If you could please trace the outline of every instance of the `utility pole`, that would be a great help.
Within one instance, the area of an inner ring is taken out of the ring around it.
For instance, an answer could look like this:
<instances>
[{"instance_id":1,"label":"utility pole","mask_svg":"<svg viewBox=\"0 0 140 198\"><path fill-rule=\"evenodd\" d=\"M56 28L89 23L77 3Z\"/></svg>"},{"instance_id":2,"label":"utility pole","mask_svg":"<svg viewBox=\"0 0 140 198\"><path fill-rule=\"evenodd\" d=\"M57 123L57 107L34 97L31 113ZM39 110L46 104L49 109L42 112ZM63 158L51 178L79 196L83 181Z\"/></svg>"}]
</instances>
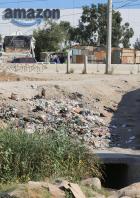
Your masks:
<instances>
[{"instance_id":1,"label":"utility pole","mask_svg":"<svg viewBox=\"0 0 140 198\"><path fill-rule=\"evenodd\" d=\"M106 72L104 73L109 74L111 71L111 61L112 45L112 0L108 0L108 14L107 29L107 48L106 63Z\"/></svg>"}]
</instances>

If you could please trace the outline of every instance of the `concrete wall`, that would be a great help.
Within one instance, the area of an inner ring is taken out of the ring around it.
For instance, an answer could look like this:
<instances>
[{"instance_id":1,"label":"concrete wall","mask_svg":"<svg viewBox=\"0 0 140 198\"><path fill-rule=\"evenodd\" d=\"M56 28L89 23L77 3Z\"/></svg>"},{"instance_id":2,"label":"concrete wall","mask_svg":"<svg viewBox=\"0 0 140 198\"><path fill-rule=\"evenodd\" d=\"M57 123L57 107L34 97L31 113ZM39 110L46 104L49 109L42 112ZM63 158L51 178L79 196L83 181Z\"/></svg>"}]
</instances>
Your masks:
<instances>
[{"instance_id":1,"label":"concrete wall","mask_svg":"<svg viewBox=\"0 0 140 198\"><path fill-rule=\"evenodd\" d=\"M61 73L65 74L66 72L66 64L15 64L7 63L4 63L0 64L0 70L2 71L4 70L8 72L25 73L30 73L28 72L37 73ZM135 74L140 73L140 65L126 64L127 65L121 64L117 64L119 65L112 65L112 70L111 68L112 74ZM92 74L104 74L105 72L105 65L103 64L88 64L87 67L87 73ZM82 72L84 68L84 64L70 64L69 69L69 71L74 71L72 72L78 74L82 73Z\"/></svg>"},{"instance_id":2,"label":"concrete wall","mask_svg":"<svg viewBox=\"0 0 140 198\"><path fill-rule=\"evenodd\" d=\"M128 166L128 171L127 180L128 184L132 184L138 182L140 182L140 163L135 163L133 164L132 162L132 164Z\"/></svg>"},{"instance_id":3,"label":"concrete wall","mask_svg":"<svg viewBox=\"0 0 140 198\"><path fill-rule=\"evenodd\" d=\"M119 187L119 182L121 183L123 179L124 183L124 186L122 183L122 187L138 182L140 182L140 156L130 152L128 153L127 154L125 150L120 151L122 152L117 152L113 153L109 151L99 151L95 152L98 157L100 158L103 165L103 167L113 165L115 165L113 169L109 169L109 171L106 176L110 178L111 175L114 175L114 172L117 172L117 178L113 178L116 179L117 179L118 185ZM121 169L123 169L120 173L120 165L126 165ZM105 168L105 172L106 174L106 170Z\"/></svg>"}]
</instances>

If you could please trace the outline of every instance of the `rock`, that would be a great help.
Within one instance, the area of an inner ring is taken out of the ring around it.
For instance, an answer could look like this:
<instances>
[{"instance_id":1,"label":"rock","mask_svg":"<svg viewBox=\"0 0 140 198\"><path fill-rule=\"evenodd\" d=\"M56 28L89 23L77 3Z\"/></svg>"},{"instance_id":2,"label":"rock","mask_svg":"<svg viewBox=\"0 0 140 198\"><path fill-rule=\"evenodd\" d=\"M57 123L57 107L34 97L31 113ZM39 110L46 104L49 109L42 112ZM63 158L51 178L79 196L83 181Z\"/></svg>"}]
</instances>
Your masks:
<instances>
[{"instance_id":1,"label":"rock","mask_svg":"<svg viewBox=\"0 0 140 198\"><path fill-rule=\"evenodd\" d=\"M30 182L27 184L21 184L17 185L16 189L12 190L14 191L10 190L10 192L8 196L1 197L4 198L25 198L29 197L40 198L44 197L55 198L65 198L65 193L61 190L60 190L58 186L50 184L46 182Z\"/></svg>"},{"instance_id":2,"label":"rock","mask_svg":"<svg viewBox=\"0 0 140 198\"><path fill-rule=\"evenodd\" d=\"M31 181L27 184L29 185L29 189L35 190L39 189L43 189L43 188L48 190L48 191L50 195L49 197L52 198L65 198L65 193L61 190L60 190L58 186L50 184L51 183L43 182L35 182Z\"/></svg>"},{"instance_id":3,"label":"rock","mask_svg":"<svg viewBox=\"0 0 140 198\"><path fill-rule=\"evenodd\" d=\"M137 183L133 184L129 186L118 191L119 198L120 197L127 196L133 198L140 198L140 183Z\"/></svg>"},{"instance_id":4,"label":"rock","mask_svg":"<svg viewBox=\"0 0 140 198\"><path fill-rule=\"evenodd\" d=\"M60 184L59 188L65 191L66 190L71 191L71 193L72 193L74 198L86 198L84 194L81 190L81 189L78 184L71 183L66 181L64 181Z\"/></svg>"},{"instance_id":5,"label":"rock","mask_svg":"<svg viewBox=\"0 0 140 198\"><path fill-rule=\"evenodd\" d=\"M46 91L43 87L41 91L41 96L45 98L46 96Z\"/></svg>"},{"instance_id":6,"label":"rock","mask_svg":"<svg viewBox=\"0 0 140 198\"><path fill-rule=\"evenodd\" d=\"M10 99L13 100L18 101L19 100L17 96L17 94L13 93L12 92Z\"/></svg>"},{"instance_id":7,"label":"rock","mask_svg":"<svg viewBox=\"0 0 140 198\"><path fill-rule=\"evenodd\" d=\"M53 198L65 198L66 197L64 192L61 190L59 190L61 189L56 186L51 184L48 184L48 190L52 197Z\"/></svg>"},{"instance_id":8,"label":"rock","mask_svg":"<svg viewBox=\"0 0 140 198\"><path fill-rule=\"evenodd\" d=\"M101 190L101 182L99 178L87 178L89 179L82 180L81 183L82 185L89 186L96 189Z\"/></svg>"}]
</instances>

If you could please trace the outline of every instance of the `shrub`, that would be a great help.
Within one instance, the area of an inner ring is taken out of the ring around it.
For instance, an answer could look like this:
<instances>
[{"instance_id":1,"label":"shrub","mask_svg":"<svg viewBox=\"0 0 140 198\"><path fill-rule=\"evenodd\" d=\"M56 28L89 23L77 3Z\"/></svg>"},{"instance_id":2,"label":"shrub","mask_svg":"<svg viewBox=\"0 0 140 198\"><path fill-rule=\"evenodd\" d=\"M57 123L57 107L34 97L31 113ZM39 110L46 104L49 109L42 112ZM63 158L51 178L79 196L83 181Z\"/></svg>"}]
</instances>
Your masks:
<instances>
[{"instance_id":1,"label":"shrub","mask_svg":"<svg viewBox=\"0 0 140 198\"><path fill-rule=\"evenodd\" d=\"M72 181L79 181L82 177L91 176L96 176L100 177L101 173L99 163L95 155L89 153L89 151L79 142L77 142L68 137L64 131L65 130L58 130L60 131L50 133L46 135L32 134L28 134L23 131L13 131L8 129L3 131L1 128L0 133L0 182L22 182L30 180L37 180L42 179L48 177L63 177Z\"/></svg>"}]
</instances>

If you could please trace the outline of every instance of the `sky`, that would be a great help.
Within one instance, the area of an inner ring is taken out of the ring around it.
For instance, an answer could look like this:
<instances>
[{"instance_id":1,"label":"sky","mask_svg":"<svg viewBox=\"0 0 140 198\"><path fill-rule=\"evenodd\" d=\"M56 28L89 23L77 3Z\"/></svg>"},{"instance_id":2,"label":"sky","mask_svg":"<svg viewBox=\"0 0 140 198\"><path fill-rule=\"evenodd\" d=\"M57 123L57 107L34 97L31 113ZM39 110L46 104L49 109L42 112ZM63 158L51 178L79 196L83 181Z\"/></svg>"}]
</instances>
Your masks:
<instances>
[{"instance_id":1,"label":"sky","mask_svg":"<svg viewBox=\"0 0 140 198\"><path fill-rule=\"evenodd\" d=\"M89 5L93 3L95 4L98 3L107 3L107 0L0 0L0 8L14 8L18 7L23 8L62 8L77 8L81 7L85 5ZM113 0L114 7L119 8L123 6L125 6L122 8L140 8L140 0Z\"/></svg>"}]
</instances>

